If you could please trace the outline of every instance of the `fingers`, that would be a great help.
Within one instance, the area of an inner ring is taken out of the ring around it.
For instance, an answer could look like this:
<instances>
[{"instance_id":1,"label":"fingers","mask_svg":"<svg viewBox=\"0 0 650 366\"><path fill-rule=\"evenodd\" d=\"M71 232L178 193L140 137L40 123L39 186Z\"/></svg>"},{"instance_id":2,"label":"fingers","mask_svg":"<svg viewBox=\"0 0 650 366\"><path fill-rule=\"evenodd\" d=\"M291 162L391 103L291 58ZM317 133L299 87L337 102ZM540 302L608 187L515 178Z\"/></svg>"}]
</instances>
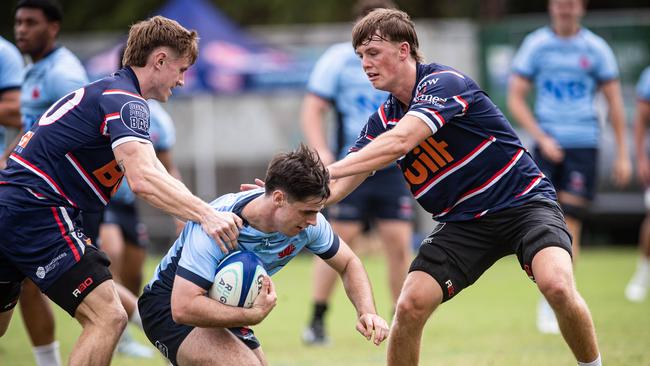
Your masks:
<instances>
[{"instance_id":1,"label":"fingers","mask_svg":"<svg viewBox=\"0 0 650 366\"><path fill-rule=\"evenodd\" d=\"M265 187L265 182L262 180L258 178L254 178L256 179L254 180L255 184L259 187L257 188L264 187Z\"/></svg>"},{"instance_id":2,"label":"fingers","mask_svg":"<svg viewBox=\"0 0 650 366\"><path fill-rule=\"evenodd\" d=\"M379 345L388 337L389 329L387 324L385 320L377 315L373 314L363 314L359 319L357 323L356 328L367 340L372 340L375 345Z\"/></svg>"}]
</instances>

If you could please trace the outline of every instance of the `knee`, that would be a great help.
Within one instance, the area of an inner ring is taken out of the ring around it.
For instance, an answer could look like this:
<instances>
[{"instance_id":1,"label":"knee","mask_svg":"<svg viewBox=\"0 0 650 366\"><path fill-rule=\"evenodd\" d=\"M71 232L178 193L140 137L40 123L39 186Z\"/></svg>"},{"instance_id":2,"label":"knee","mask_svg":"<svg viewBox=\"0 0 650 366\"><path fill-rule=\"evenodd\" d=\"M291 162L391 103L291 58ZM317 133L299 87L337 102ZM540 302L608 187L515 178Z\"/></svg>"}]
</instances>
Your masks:
<instances>
[{"instance_id":1,"label":"knee","mask_svg":"<svg viewBox=\"0 0 650 366\"><path fill-rule=\"evenodd\" d=\"M409 324L413 324L424 323L435 308L434 302L417 295L406 295L400 297L397 302L395 320L399 322L403 322Z\"/></svg>"},{"instance_id":2,"label":"knee","mask_svg":"<svg viewBox=\"0 0 650 366\"><path fill-rule=\"evenodd\" d=\"M571 300L575 292L575 288L572 282L568 280L561 278L555 278L546 280L538 281L538 286L541 292L550 304L560 304L565 303Z\"/></svg>"},{"instance_id":3,"label":"knee","mask_svg":"<svg viewBox=\"0 0 650 366\"><path fill-rule=\"evenodd\" d=\"M88 326L100 328L101 329L116 334L121 334L127 324L128 318L127 314L124 308L118 300L103 304L100 309L91 309L88 311L77 312L77 317L84 328Z\"/></svg>"}]
</instances>

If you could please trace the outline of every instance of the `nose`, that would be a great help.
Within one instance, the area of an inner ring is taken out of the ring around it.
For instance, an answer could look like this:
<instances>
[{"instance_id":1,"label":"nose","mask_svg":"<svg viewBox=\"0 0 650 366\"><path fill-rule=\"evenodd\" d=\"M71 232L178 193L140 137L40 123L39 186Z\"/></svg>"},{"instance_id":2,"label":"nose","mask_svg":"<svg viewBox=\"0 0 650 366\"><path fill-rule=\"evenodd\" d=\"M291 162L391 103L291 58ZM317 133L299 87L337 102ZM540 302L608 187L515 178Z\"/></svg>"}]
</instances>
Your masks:
<instances>
[{"instance_id":1,"label":"nose","mask_svg":"<svg viewBox=\"0 0 650 366\"><path fill-rule=\"evenodd\" d=\"M365 70L370 67L370 64L369 59L362 56L361 55L362 68Z\"/></svg>"},{"instance_id":2,"label":"nose","mask_svg":"<svg viewBox=\"0 0 650 366\"><path fill-rule=\"evenodd\" d=\"M185 72L181 73L180 77L177 82L177 85L182 87L183 85L184 87L184 73Z\"/></svg>"},{"instance_id":3,"label":"nose","mask_svg":"<svg viewBox=\"0 0 650 366\"><path fill-rule=\"evenodd\" d=\"M313 226L315 226L317 223L317 214L312 214L314 215L310 215L307 219L307 224Z\"/></svg>"}]
</instances>

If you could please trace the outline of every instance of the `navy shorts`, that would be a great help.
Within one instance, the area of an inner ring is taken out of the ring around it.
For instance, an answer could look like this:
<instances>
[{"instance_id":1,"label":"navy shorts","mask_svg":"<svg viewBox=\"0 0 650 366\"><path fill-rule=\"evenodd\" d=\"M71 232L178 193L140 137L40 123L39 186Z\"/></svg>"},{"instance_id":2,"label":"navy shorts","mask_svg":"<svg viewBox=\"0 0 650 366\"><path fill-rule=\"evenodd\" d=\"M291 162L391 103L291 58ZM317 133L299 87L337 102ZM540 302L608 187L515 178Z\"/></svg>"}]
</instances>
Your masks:
<instances>
[{"instance_id":1,"label":"navy shorts","mask_svg":"<svg viewBox=\"0 0 650 366\"><path fill-rule=\"evenodd\" d=\"M140 222L136 204L109 203L106 207L104 212L103 223L119 225L126 243L137 246L137 247L146 248L149 242L148 232L145 224Z\"/></svg>"},{"instance_id":2,"label":"navy shorts","mask_svg":"<svg viewBox=\"0 0 650 366\"><path fill-rule=\"evenodd\" d=\"M92 246L90 240L84 233L78 220L79 210L66 207L32 206L0 206L0 277L0 283L20 283L25 277L29 278L56 303L73 316L77 306L90 291L102 282L111 278L107 268L109 263L106 257ZM18 202L26 202L24 195L30 194L23 188L6 186L0 189L0 196L13 198ZM6 305L0 303L0 308Z\"/></svg>"},{"instance_id":3,"label":"navy shorts","mask_svg":"<svg viewBox=\"0 0 650 366\"><path fill-rule=\"evenodd\" d=\"M493 213L474 220L459 222L440 223L422 243L418 253L411 266L409 272L418 270L430 274L440 285L443 291L443 302L448 300L473 283L500 258L515 253L522 268L533 281L532 264L533 257L543 248L554 246L560 247L572 254L571 239L561 210L557 202L544 198L539 198L520 206Z\"/></svg>"},{"instance_id":4,"label":"navy shorts","mask_svg":"<svg viewBox=\"0 0 650 366\"><path fill-rule=\"evenodd\" d=\"M552 183L558 192L566 192L584 198L589 201L593 200L596 187L597 170L598 150L594 148L574 148L564 149L565 158L562 162L558 163L551 162L543 157L537 146L534 151L533 157L540 169Z\"/></svg>"},{"instance_id":5,"label":"navy shorts","mask_svg":"<svg viewBox=\"0 0 650 366\"><path fill-rule=\"evenodd\" d=\"M171 312L170 295L157 295L146 292L138 299L138 307L142 321L145 334L149 340L173 365L177 365L177 356L178 350L184 340L195 327L174 322ZM237 328L229 328L229 331L244 343L249 349L253 350L260 347L260 342L256 337L252 329L245 327L239 327ZM218 352L218 350L212 350L211 351Z\"/></svg>"},{"instance_id":6,"label":"navy shorts","mask_svg":"<svg viewBox=\"0 0 650 366\"><path fill-rule=\"evenodd\" d=\"M412 220L414 216L414 205L412 196L407 187L400 169L395 166L378 171L372 176L367 178L364 182L345 198L336 204L329 207L327 212L329 219L343 221L370 221L374 218L379 219L392 219L408 221Z\"/></svg>"}]
</instances>

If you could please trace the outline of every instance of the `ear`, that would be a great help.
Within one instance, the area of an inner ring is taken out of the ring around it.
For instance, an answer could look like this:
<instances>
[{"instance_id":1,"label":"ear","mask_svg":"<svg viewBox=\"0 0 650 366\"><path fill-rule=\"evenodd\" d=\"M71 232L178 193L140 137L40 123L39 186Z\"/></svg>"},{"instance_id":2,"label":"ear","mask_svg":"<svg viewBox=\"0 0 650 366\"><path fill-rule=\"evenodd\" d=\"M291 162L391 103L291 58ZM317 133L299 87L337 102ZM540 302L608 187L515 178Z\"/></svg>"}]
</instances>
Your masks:
<instances>
[{"instance_id":1,"label":"ear","mask_svg":"<svg viewBox=\"0 0 650 366\"><path fill-rule=\"evenodd\" d=\"M166 51L162 48L157 48L155 49L154 49L150 57L152 58L153 67L157 69L160 69L163 65L164 63L168 61L168 56Z\"/></svg>"},{"instance_id":2,"label":"ear","mask_svg":"<svg viewBox=\"0 0 650 366\"><path fill-rule=\"evenodd\" d=\"M48 22L48 30L52 38L56 38L58 35L60 31L61 25L61 23L57 21L52 21Z\"/></svg>"},{"instance_id":3,"label":"ear","mask_svg":"<svg viewBox=\"0 0 650 366\"><path fill-rule=\"evenodd\" d=\"M411 52L410 46L408 42L401 42L399 46L399 57L402 61L410 57L410 50Z\"/></svg>"},{"instance_id":4,"label":"ear","mask_svg":"<svg viewBox=\"0 0 650 366\"><path fill-rule=\"evenodd\" d=\"M285 204L286 200L286 194L282 191L278 189L277 189L273 191L272 196L272 200L275 206L277 207L281 207Z\"/></svg>"}]
</instances>

